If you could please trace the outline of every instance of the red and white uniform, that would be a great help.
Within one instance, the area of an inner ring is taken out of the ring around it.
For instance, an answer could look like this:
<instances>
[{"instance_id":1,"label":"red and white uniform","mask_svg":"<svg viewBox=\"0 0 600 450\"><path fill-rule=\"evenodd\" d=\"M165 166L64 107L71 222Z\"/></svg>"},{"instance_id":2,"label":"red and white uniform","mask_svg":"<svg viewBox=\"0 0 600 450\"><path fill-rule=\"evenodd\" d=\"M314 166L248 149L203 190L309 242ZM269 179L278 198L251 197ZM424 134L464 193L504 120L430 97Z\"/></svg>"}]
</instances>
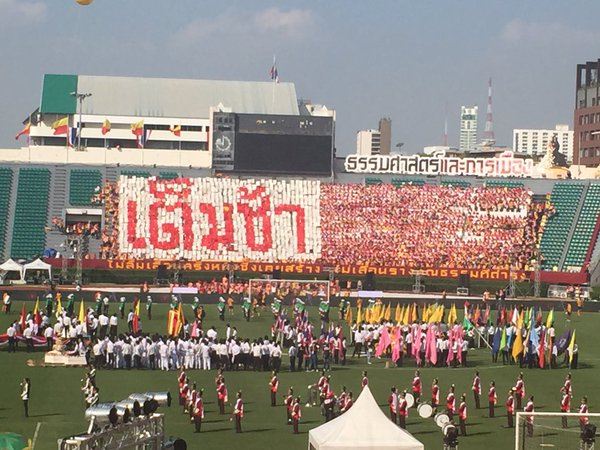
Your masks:
<instances>
[{"instance_id":1,"label":"red and white uniform","mask_svg":"<svg viewBox=\"0 0 600 450\"><path fill-rule=\"evenodd\" d=\"M243 402L241 398L238 398L236 401L235 405L234 412L235 415L241 417L239 418L244 417L244 406Z\"/></svg>"},{"instance_id":2,"label":"red and white uniform","mask_svg":"<svg viewBox=\"0 0 600 450\"><path fill-rule=\"evenodd\" d=\"M179 376L178 378L178 382L180 387L181 390L181 388L185 382L186 376L186 375L185 371L182 371Z\"/></svg>"},{"instance_id":3,"label":"red and white uniform","mask_svg":"<svg viewBox=\"0 0 600 450\"><path fill-rule=\"evenodd\" d=\"M489 388L488 395L488 399L489 403L491 403L495 405L497 402L497 397L496 390L494 386L492 386Z\"/></svg>"},{"instance_id":4,"label":"red and white uniform","mask_svg":"<svg viewBox=\"0 0 600 450\"><path fill-rule=\"evenodd\" d=\"M229 401L228 400L228 396L227 389L225 383L222 382L218 385L217 390L217 395L219 400L223 400L225 402Z\"/></svg>"},{"instance_id":5,"label":"red and white uniform","mask_svg":"<svg viewBox=\"0 0 600 450\"><path fill-rule=\"evenodd\" d=\"M505 404L506 406L507 413L511 415L514 414L514 397L513 395L509 395L507 399Z\"/></svg>"},{"instance_id":6,"label":"red and white uniform","mask_svg":"<svg viewBox=\"0 0 600 450\"><path fill-rule=\"evenodd\" d=\"M321 376L318 381L317 386L319 389L319 391L322 391L324 385L328 384L327 378L325 376Z\"/></svg>"},{"instance_id":7,"label":"red and white uniform","mask_svg":"<svg viewBox=\"0 0 600 450\"><path fill-rule=\"evenodd\" d=\"M587 404L582 403L579 408L579 413L582 414L587 414L589 411ZM579 418L579 422L581 426L587 425L589 422L589 418L586 416L582 416Z\"/></svg>"},{"instance_id":8,"label":"red and white uniform","mask_svg":"<svg viewBox=\"0 0 600 450\"><path fill-rule=\"evenodd\" d=\"M392 392L388 398L388 402L389 408L391 413L396 414L398 409L398 397L396 393L394 392L393 394Z\"/></svg>"},{"instance_id":9,"label":"red and white uniform","mask_svg":"<svg viewBox=\"0 0 600 450\"><path fill-rule=\"evenodd\" d=\"M277 393L279 382L278 378L277 376L273 376L270 382L270 386L271 392L276 393Z\"/></svg>"},{"instance_id":10,"label":"red and white uniform","mask_svg":"<svg viewBox=\"0 0 600 450\"><path fill-rule=\"evenodd\" d=\"M297 420L299 420L301 417L301 410L300 403L298 402L296 402L293 404L291 416L292 414L292 419Z\"/></svg>"},{"instance_id":11,"label":"red and white uniform","mask_svg":"<svg viewBox=\"0 0 600 450\"><path fill-rule=\"evenodd\" d=\"M535 404L531 401L528 401L524 409L524 412L535 412L534 405ZM529 415L528 417L527 415L527 423L533 424L534 420L534 416L533 415Z\"/></svg>"},{"instance_id":12,"label":"red and white uniform","mask_svg":"<svg viewBox=\"0 0 600 450\"><path fill-rule=\"evenodd\" d=\"M285 403L287 411L291 414L294 402L294 400L293 395L287 395L285 399Z\"/></svg>"},{"instance_id":13,"label":"red and white uniform","mask_svg":"<svg viewBox=\"0 0 600 450\"><path fill-rule=\"evenodd\" d=\"M398 406L398 415L406 417L408 417L408 404L406 399L402 397L399 401Z\"/></svg>"},{"instance_id":14,"label":"red and white uniform","mask_svg":"<svg viewBox=\"0 0 600 450\"><path fill-rule=\"evenodd\" d=\"M198 397L195 402L193 411L193 415L196 417L203 419L204 417L204 412L203 399L200 397Z\"/></svg>"},{"instance_id":15,"label":"red and white uniform","mask_svg":"<svg viewBox=\"0 0 600 450\"><path fill-rule=\"evenodd\" d=\"M467 417L467 405L464 401L460 403L458 410L459 419L466 421Z\"/></svg>"},{"instance_id":16,"label":"red and white uniform","mask_svg":"<svg viewBox=\"0 0 600 450\"><path fill-rule=\"evenodd\" d=\"M572 390L571 392L572 387L572 383L570 379L566 379L564 383L564 385L565 393L570 396L572 396Z\"/></svg>"},{"instance_id":17,"label":"red and white uniform","mask_svg":"<svg viewBox=\"0 0 600 450\"><path fill-rule=\"evenodd\" d=\"M353 404L353 400L349 398L345 401L344 407L342 408L341 409L342 412L345 412L351 408Z\"/></svg>"},{"instance_id":18,"label":"red and white uniform","mask_svg":"<svg viewBox=\"0 0 600 450\"><path fill-rule=\"evenodd\" d=\"M338 399L338 403L340 410L343 410L348 397L346 392L342 392L339 396Z\"/></svg>"},{"instance_id":19,"label":"red and white uniform","mask_svg":"<svg viewBox=\"0 0 600 450\"><path fill-rule=\"evenodd\" d=\"M480 378L479 376L475 376L473 380L472 389L473 392L480 395L481 393L481 383Z\"/></svg>"},{"instance_id":20,"label":"red and white uniform","mask_svg":"<svg viewBox=\"0 0 600 450\"><path fill-rule=\"evenodd\" d=\"M446 409L454 413L455 411L455 395L453 392L449 392L446 399Z\"/></svg>"},{"instance_id":21,"label":"red and white uniform","mask_svg":"<svg viewBox=\"0 0 600 450\"><path fill-rule=\"evenodd\" d=\"M570 412L570 403L571 399L570 395L569 395L565 393L562 398L561 401L561 412Z\"/></svg>"},{"instance_id":22,"label":"red and white uniform","mask_svg":"<svg viewBox=\"0 0 600 450\"><path fill-rule=\"evenodd\" d=\"M361 384L362 388L363 388L368 385L368 378L365 376L364 376L361 381Z\"/></svg>"},{"instance_id":23,"label":"red and white uniform","mask_svg":"<svg viewBox=\"0 0 600 450\"><path fill-rule=\"evenodd\" d=\"M525 395L525 384L523 380L522 379L518 379L516 383L515 390L515 395L520 396L518 397L523 398Z\"/></svg>"},{"instance_id":24,"label":"red and white uniform","mask_svg":"<svg viewBox=\"0 0 600 450\"><path fill-rule=\"evenodd\" d=\"M412 384L412 390L413 394L417 394L417 396L420 396L422 387L420 378L419 376L415 376L413 379Z\"/></svg>"},{"instance_id":25,"label":"red and white uniform","mask_svg":"<svg viewBox=\"0 0 600 450\"><path fill-rule=\"evenodd\" d=\"M438 405L439 405L440 397L440 392L439 387L437 384L432 386L431 395L431 400L433 404Z\"/></svg>"},{"instance_id":26,"label":"red and white uniform","mask_svg":"<svg viewBox=\"0 0 600 450\"><path fill-rule=\"evenodd\" d=\"M187 401L188 396L189 392L189 387L187 383L185 383L181 386L180 391L180 397L185 401Z\"/></svg>"}]
</instances>

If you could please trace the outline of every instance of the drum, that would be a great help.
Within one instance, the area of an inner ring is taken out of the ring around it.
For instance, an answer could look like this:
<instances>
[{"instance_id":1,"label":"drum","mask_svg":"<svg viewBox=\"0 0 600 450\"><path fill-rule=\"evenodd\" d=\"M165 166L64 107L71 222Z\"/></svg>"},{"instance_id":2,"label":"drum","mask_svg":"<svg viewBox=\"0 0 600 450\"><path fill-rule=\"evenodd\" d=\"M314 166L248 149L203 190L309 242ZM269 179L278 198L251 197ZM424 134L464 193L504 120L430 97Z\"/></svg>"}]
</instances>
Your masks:
<instances>
[{"instance_id":1,"label":"drum","mask_svg":"<svg viewBox=\"0 0 600 450\"><path fill-rule=\"evenodd\" d=\"M425 418L429 418L433 415L433 410L432 406L426 403L423 403L418 406L417 411L420 417Z\"/></svg>"},{"instance_id":2,"label":"drum","mask_svg":"<svg viewBox=\"0 0 600 450\"><path fill-rule=\"evenodd\" d=\"M444 413L437 413L434 417L434 421L438 427L442 428L443 430L444 425L449 424L450 420L448 415Z\"/></svg>"},{"instance_id":3,"label":"drum","mask_svg":"<svg viewBox=\"0 0 600 450\"><path fill-rule=\"evenodd\" d=\"M411 408L414 406L415 402L414 396L412 394L408 393L406 394L405 395L405 399L407 403L407 408Z\"/></svg>"},{"instance_id":4,"label":"drum","mask_svg":"<svg viewBox=\"0 0 600 450\"><path fill-rule=\"evenodd\" d=\"M442 432L444 436L447 436L449 430L456 427L454 426L456 425L452 425L454 424L447 422L442 428Z\"/></svg>"}]
</instances>

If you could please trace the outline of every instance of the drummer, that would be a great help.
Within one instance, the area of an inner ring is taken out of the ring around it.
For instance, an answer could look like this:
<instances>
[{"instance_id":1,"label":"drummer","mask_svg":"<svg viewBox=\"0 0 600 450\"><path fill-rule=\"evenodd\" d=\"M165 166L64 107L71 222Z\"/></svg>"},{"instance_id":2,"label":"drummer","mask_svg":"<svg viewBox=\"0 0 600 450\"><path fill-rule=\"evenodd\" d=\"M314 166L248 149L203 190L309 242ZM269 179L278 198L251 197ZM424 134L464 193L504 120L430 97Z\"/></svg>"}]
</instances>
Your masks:
<instances>
[{"instance_id":1,"label":"drummer","mask_svg":"<svg viewBox=\"0 0 600 450\"><path fill-rule=\"evenodd\" d=\"M399 425L402 429L406 429L406 419L408 416L408 403L406 399L406 390L400 394L398 406L398 415Z\"/></svg>"},{"instance_id":2,"label":"drummer","mask_svg":"<svg viewBox=\"0 0 600 450\"><path fill-rule=\"evenodd\" d=\"M422 387L419 370L415 370L415 375L412 382L412 392L415 402L415 408L420 399Z\"/></svg>"},{"instance_id":3,"label":"drummer","mask_svg":"<svg viewBox=\"0 0 600 450\"><path fill-rule=\"evenodd\" d=\"M434 378L433 381L431 389L431 405L434 410L436 410L438 405L439 405L440 395L440 391L437 378Z\"/></svg>"}]
</instances>

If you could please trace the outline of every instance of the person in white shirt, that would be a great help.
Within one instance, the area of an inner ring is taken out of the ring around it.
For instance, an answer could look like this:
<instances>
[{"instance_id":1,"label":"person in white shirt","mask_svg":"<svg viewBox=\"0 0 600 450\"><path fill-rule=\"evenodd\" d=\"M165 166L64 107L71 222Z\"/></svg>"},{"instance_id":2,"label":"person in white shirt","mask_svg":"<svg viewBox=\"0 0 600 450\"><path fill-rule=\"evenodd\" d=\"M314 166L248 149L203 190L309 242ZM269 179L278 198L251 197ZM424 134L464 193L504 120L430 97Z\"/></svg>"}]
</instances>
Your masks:
<instances>
[{"instance_id":1,"label":"person in white shirt","mask_svg":"<svg viewBox=\"0 0 600 450\"><path fill-rule=\"evenodd\" d=\"M201 345L202 362L202 366L204 370L210 370L211 368L210 347L207 341L205 340L204 340Z\"/></svg>"},{"instance_id":2,"label":"person in white shirt","mask_svg":"<svg viewBox=\"0 0 600 450\"><path fill-rule=\"evenodd\" d=\"M8 337L8 352L16 352L16 322L12 322L14 323L10 326L9 326L6 333Z\"/></svg>"},{"instance_id":3,"label":"person in white shirt","mask_svg":"<svg viewBox=\"0 0 600 450\"><path fill-rule=\"evenodd\" d=\"M118 323L118 319L117 315L113 313L110 318L109 321L109 335L114 338L118 337L117 336Z\"/></svg>"},{"instance_id":4,"label":"person in white shirt","mask_svg":"<svg viewBox=\"0 0 600 450\"><path fill-rule=\"evenodd\" d=\"M104 339L106 337L108 330L109 321L109 317L103 313L101 314L100 314L98 318L99 326L99 335L100 339Z\"/></svg>"}]
</instances>

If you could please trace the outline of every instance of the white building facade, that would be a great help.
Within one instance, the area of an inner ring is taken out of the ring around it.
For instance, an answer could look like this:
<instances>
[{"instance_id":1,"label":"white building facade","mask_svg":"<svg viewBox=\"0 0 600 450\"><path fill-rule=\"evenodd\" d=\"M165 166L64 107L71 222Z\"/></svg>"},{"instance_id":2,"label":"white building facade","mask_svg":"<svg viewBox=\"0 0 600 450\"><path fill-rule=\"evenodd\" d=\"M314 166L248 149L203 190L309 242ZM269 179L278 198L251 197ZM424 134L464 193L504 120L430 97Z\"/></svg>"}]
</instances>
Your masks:
<instances>
[{"instance_id":1,"label":"white building facade","mask_svg":"<svg viewBox=\"0 0 600 450\"><path fill-rule=\"evenodd\" d=\"M567 161L573 162L573 145L574 131L569 129L568 125L559 124L555 126L555 129L513 129L513 151L517 153L524 153L533 156L543 156L547 149L548 143L556 136L560 146L559 151L567 157Z\"/></svg>"},{"instance_id":2,"label":"white building facade","mask_svg":"<svg viewBox=\"0 0 600 450\"><path fill-rule=\"evenodd\" d=\"M478 111L478 106L461 106L460 125L460 129L459 150L463 152L467 152L475 148L477 144Z\"/></svg>"},{"instance_id":3,"label":"white building facade","mask_svg":"<svg viewBox=\"0 0 600 450\"><path fill-rule=\"evenodd\" d=\"M379 130L375 129L371 129L369 130L362 130L357 133L356 150L356 154L364 156L377 155L381 154L381 134Z\"/></svg>"}]
</instances>

